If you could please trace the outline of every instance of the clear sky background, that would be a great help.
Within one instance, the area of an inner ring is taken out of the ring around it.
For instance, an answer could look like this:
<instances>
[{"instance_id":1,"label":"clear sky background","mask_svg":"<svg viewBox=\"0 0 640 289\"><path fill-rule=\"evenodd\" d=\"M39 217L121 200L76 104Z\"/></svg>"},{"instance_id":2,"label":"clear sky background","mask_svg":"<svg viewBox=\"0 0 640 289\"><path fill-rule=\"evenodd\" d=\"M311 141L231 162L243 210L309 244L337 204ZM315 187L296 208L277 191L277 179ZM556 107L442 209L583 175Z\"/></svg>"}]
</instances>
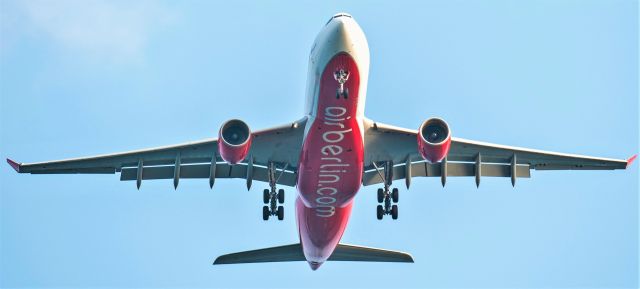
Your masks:
<instances>
[{"instance_id":1,"label":"clear sky background","mask_svg":"<svg viewBox=\"0 0 640 289\"><path fill-rule=\"evenodd\" d=\"M0 154L25 163L159 146L213 137L224 120L239 117L256 130L302 117L308 54L316 34L333 14L342 11L351 13L367 35L372 54L366 116L382 122L416 129L424 119L438 115L448 121L455 136L502 144L622 159L638 152L638 1L281 1L0 1ZM508 178L484 178L478 190L472 178L451 178L443 190L438 179L414 179L410 192L401 183L400 220L375 220L375 186L360 190L343 242L412 252L416 264L329 262L313 273L304 262L226 266L211 266L216 255L298 242L293 211L294 189L288 189L285 222L261 221L261 191L267 185L256 182L248 193L243 180L219 180L211 191L206 180L182 180L176 192L171 180L143 182L140 192L133 182L119 182L119 175L19 175L4 163L0 168L0 287L355 287L364 288L385 287L638 287L638 163L626 171L532 171L532 179L520 179L513 189Z\"/></svg>"}]
</instances>

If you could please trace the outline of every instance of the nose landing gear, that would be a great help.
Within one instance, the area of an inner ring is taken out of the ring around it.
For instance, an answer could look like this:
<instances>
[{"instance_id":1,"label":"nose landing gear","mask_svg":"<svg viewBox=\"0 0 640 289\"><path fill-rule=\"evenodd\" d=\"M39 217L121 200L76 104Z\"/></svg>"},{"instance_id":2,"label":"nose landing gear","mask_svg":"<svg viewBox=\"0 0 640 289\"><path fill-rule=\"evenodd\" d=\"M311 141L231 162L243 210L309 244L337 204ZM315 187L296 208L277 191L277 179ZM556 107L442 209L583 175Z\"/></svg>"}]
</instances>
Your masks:
<instances>
[{"instance_id":1,"label":"nose landing gear","mask_svg":"<svg viewBox=\"0 0 640 289\"><path fill-rule=\"evenodd\" d=\"M373 164L376 169L380 175L384 182L384 187L377 190L377 200L379 204L376 208L376 215L378 220L382 220L385 215L391 215L392 219L395 220L398 218L398 205L392 203L397 203L399 199L399 192L397 188L393 188L391 191L389 190L393 179L393 166L392 162L385 162L384 169L384 177L378 168L375 164Z\"/></svg>"},{"instance_id":2,"label":"nose landing gear","mask_svg":"<svg viewBox=\"0 0 640 289\"><path fill-rule=\"evenodd\" d=\"M284 220L284 207L277 204L284 204L285 198L285 193L284 189L276 189L276 184L277 180L275 176L275 170L276 172L275 164L270 163L268 168L268 172L270 189L264 189L263 194L263 203L267 205L264 205L262 210L263 216L263 220L268 220L270 216L277 216L278 220ZM286 165L282 172L283 174L286 167Z\"/></svg>"},{"instance_id":3,"label":"nose landing gear","mask_svg":"<svg viewBox=\"0 0 640 289\"><path fill-rule=\"evenodd\" d=\"M348 88L345 88L344 85L348 79L349 77L349 71L343 70L345 69L341 69L335 72L334 73L334 79L338 82L339 86L337 89L336 94L336 99L338 99L342 96L344 99L348 99L349 92Z\"/></svg>"}]
</instances>

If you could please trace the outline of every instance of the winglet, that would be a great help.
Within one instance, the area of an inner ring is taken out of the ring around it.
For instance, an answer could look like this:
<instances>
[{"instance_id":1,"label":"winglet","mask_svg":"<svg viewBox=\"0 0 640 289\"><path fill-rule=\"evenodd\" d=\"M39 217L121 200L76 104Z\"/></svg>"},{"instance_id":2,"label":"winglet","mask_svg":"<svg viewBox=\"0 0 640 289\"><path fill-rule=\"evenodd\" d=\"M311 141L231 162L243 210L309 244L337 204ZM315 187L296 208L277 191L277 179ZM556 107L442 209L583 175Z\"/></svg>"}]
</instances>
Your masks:
<instances>
[{"instance_id":1,"label":"winglet","mask_svg":"<svg viewBox=\"0 0 640 289\"><path fill-rule=\"evenodd\" d=\"M627 160L627 163L625 168L628 168L634 161L637 157L638 155L636 154L634 155Z\"/></svg>"},{"instance_id":2,"label":"winglet","mask_svg":"<svg viewBox=\"0 0 640 289\"><path fill-rule=\"evenodd\" d=\"M20 172L20 168L21 164L14 161L8 158L7 157L7 162L16 172Z\"/></svg>"}]
</instances>

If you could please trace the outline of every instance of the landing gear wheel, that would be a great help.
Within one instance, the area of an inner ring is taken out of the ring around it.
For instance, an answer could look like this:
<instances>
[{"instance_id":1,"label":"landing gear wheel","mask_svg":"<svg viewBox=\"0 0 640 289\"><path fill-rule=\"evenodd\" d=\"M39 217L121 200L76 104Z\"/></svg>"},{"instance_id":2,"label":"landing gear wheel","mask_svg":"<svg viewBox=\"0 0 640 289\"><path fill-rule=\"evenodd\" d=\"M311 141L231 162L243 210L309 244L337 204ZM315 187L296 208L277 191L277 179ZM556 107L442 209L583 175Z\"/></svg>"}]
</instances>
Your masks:
<instances>
[{"instance_id":1,"label":"landing gear wheel","mask_svg":"<svg viewBox=\"0 0 640 289\"><path fill-rule=\"evenodd\" d=\"M396 220L398 217L398 207L397 205L393 205L391 209L391 211L392 219Z\"/></svg>"},{"instance_id":2,"label":"landing gear wheel","mask_svg":"<svg viewBox=\"0 0 640 289\"><path fill-rule=\"evenodd\" d=\"M378 203L382 203L384 200L384 192L382 188L379 188L377 191L377 199Z\"/></svg>"},{"instance_id":3,"label":"landing gear wheel","mask_svg":"<svg viewBox=\"0 0 640 289\"><path fill-rule=\"evenodd\" d=\"M270 200L270 191L268 189L264 189L263 194L263 202L264 204L268 204Z\"/></svg>"},{"instance_id":4,"label":"landing gear wheel","mask_svg":"<svg viewBox=\"0 0 640 289\"><path fill-rule=\"evenodd\" d=\"M378 205L377 208L377 218L378 220L382 220L384 214L384 210L382 206L383 205Z\"/></svg>"},{"instance_id":5,"label":"landing gear wheel","mask_svg":"<svg viewBox=\"0 0 640 289\"><path fill-rule=\"evenodd\" d=\"M279 189L277 196L279 204L283 204L285 200L285 193L284 189Z\"/></svg>"},{"instance_id":6,"label":"landing gear wheel","mask_svg":"<svg viewBox=\"0 0 640 289\"><path fill-rule=\"evenodd\" d=\"M349 89L347 88L345 88L343 94L344 99L347 99L349 95Z\"/></svg>"},{"instance_id":7,"label":"landing gear wheel","mask_svg":"<svg viewBox=\"0 0 640 289\"><path fill-rule=\"evenodd\" d=\"M391 197L393 202L396 203L398 202L399 196L399 192L397 188L393 188L392 190Z\"/></svg>"},{"instance_id":8,"label":"landing gear wheel","mask_svg":"<svg viewBox=\"0 0 640 289\"><path fill-rule=\"evenodd\" d=\"M269 219L270 213L268 206L263 206L263 220L267 221Z\"/></svg>"},{"instance_id":9,"label":"landing gear wheel","mask_svg":"<svg viewBox=\"0 0 640 289\"><path fill-rule=\"evenodd\" d=\"M282 206L278 206L277 213L278 220L283 220L284 218L284 207Z\"/></svg>"}]
</instances>

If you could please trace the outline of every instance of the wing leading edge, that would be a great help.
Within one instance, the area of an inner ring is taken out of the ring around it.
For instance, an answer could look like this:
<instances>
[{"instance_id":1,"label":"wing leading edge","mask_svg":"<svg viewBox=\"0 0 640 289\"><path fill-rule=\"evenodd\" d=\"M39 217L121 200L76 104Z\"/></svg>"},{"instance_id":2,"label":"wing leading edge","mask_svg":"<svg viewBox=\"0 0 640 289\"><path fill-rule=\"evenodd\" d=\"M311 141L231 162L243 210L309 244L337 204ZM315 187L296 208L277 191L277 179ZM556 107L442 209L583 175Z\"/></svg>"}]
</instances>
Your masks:
<instances>
[{"instance_id":1,"label":"wing leading edge","mask_svg":"<svg viewBox=\"0 0 640 289\"><path fill-rule=\"evenodd\" d=\"M383 162L390 162L394 163L392 179L407 179L407 187L411 177L442 177L443 186L447 176L475 176L478 184L480 176L503 177L511 177L513 184L516 178L530 178L530 170L606 170L625 169L635 160L636 155L626 160L595 157L561 153L518 147L501 145L452 137L451 147L446 158L442 163L432 164L423 161L418 152L417 143L417 131L388 125L369 120L365 122L365 172L363 178L363 185L371 185L383 182L382 176L373 165Z\"/></svg>"},{"instance_id":2,"label":"wing leading edge","mask_svg":"<svg viewBox=\"0 0 640 289\"><path fill-rule=\"evenodd\" d=\"M139 187L141 180L164 179L174 179L174 187L180 178L209 178L211 187L216 178L246 178L249 187L251 180L268 181L267 165L274 163L278 169L278 184L290 186L295 186L295 173L302 143L304 126L306 118L293 123L258 131L252 133L253 141L247 160L243 163L236 165L230 165L222 161L218 153L218 144L217 139L209 139L181 144L110 154L45 162L29 163L19 163L7 158L8 164L19 173L44 174L110 174L121 173L121 180L136 180Z\"/></svg>"}]
</instances>

